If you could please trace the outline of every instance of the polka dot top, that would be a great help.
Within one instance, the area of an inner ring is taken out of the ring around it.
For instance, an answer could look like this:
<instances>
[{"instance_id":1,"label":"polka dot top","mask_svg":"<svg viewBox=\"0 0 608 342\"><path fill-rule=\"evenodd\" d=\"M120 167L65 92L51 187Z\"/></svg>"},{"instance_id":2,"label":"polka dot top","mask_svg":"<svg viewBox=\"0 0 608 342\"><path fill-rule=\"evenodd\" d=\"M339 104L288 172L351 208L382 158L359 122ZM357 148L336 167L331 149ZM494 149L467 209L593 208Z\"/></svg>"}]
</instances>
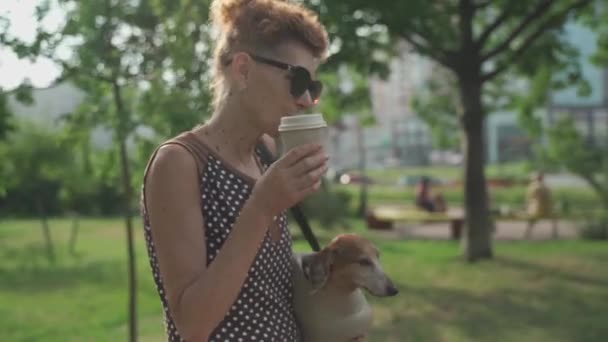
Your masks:
<instances>
[{"instance_id":1,"label":"polka dot top","mask_svg":"<svg viewBox=\"0 0 608 342\"><path fill-rule=\"evenodd\" d=\"M272 341L281 342L301 340L293 309L293 291L291 261L291 236L287 228L286 215L282 214L275 219L277 234L272 234L268 231L250 268L246 279L237 298L223 319L210 336L209 342L227 342ZM188 150L198 162L200 175L199 182L207 255L207 265L211 264L228 237L239 213L250 194L255 180L227 164L192 132L187 132L163 144L178 144ZM142 215L144 222L144 233L152 272L164 311L166 332L169 341L185 341L180 335L172 319L165 295L145 204L145 192L142 188ZM149 165L155 156L155 151L150 160ZM258 158L261 151L257 150Z\"/></svg>"}]
</instances>

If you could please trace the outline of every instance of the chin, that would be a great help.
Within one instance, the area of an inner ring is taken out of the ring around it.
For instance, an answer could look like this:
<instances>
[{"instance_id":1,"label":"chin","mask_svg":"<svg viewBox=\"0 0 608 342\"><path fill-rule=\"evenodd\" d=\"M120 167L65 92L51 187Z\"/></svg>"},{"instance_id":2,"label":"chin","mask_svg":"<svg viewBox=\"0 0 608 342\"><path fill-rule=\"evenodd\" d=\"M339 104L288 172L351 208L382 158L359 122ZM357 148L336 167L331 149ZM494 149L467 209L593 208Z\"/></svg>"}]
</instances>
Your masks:
<instances>
[{"instance_id":1,"label":"chin","mask_svg":"<svg viewBox=\"0 0 608 342\"><path fill-rule=\"evenodd\" d=\"M275 130L268 132L266 134L274 139L277 139L279 137L279 133L278 130L275 129Z\"/></svg>"},{"instance_id":2,"label":"chin","mask_svg":"<svg viewBox=\"0 0 608 342\"><path fill-rule=\"evenodd\" d=\"M279 119L274 122L273 122L268 125L265 133L270 136L274 138L277 138L279 135L279 128L281 119L279 117Z\"/></svg>"}]
</instances>

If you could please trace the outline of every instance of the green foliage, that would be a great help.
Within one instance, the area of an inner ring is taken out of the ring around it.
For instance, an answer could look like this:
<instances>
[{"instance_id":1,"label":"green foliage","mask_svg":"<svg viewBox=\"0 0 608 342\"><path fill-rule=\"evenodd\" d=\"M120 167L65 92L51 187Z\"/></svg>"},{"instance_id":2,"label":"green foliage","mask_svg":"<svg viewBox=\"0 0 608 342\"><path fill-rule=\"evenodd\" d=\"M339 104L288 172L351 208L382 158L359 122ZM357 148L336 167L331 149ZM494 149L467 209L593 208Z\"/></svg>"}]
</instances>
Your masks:
<instances>
[{"instance_id":1,"label":"green foliage","mask_svg":"<svg viewBox=\"0 0 608 342\"><path fill-rule=\"evenodd\" d=\"M60 130L53 130L31 122L21 121L9 135L5 142L0 143L0 158L5 161L0 166L0 185L5 191L0 194L0 212L5 215L16 216L37 216L43 211L50 215L59 215L74 211L84 215L117 215L121 208L120 199L118 165L114 150L102 151L91 149L89 132L85 130L78 133Z\"/></svg>"},{"instance_id":2,"label":"green foliage","mask_svg":"<svg viewBox=\"0 0 608 342\"><path fill-rule=\"evenodd\" d=\"M18 203L26 206L30 213L40 214L59 208L60 204L54 202L61 187L65 168L71 164L71 157L54 134L43 128L29 123L27 128L10 134L5 142L1 144L0 153L4 161L1 169L3 182L9 199L5 206L9 207ZM20 123L21 128L25 125Z\"/></svg>"},{"instance_id":3,"label":"green foliage","mask_svg":"<svg viewBox=\"0 0 608 342\"><path fill-rule=\"evenodd\" d=\"M579 231L581 238L591 240L608 240L608 215L604 213L600 215L592 215L588 216L580 226Z\"/></svg>"},{"instance_id":4,"label":"green foliage","mask_svg":"<svg viewBox=\"0 0 608 342\"><path fill-rule=\"evenodd\" d=\"M319 79L323 82L324 88L323 94L317 106L311 108L309 112L321 112L330 125L340 126L342 118L346 115L352 115L357 117L359 121L365 126L372 125L375 121L373 114L371 112L371 101L370 96L369 83L364 74L361 73L351 66L344 64L336 70L327 70L319 74Z\"/></svg>"},{"instance_id":5,"label":"green foliage","mask_svg":"<svg viewBox=\"0 0 608 342\"><path fill-rule=\"evenodd\" d=\"M327 229L333 228L339 225L348 226L348 222L347 219L352 215L349 211L349 205L352 197L351 193L327 186L322 190L312 195L303 202L303 210L307 217L311 219L316 220L320 223L322 228Z\"/></svg>"},{"instance_id":6,"label":"green foliage","mask_svg":"<svg viewBox=\"0 0 608 342\"><path fill-rule=\"evenodd\" d=\"M608 66L608 7L605 2L598 1L593 12L588 13L584 18L584 22L595 31L598 37L597 43L597 49L591 59L593 63L599 66Z\"/></svg>"},{"instance_id":7,"label":"green foliage","mask_svg":"<svg viewBox=\"0 0 608 342\"><path fill-rule=\"evenodd\" d=\"M608 210L608 154L606 150L608 147L608 141L598 141L594 143L585 140L577 130L571 118L567 118L557 122L554 126L548 129L549 144L548 149L548 155L553 161L562 165L568 170L584 179L596 192L602 202L605 209Z\"/></svg>"},{"instance_id":8,"label":"green foliage","mask_svg":"<svg viewBox=\"0 0 608 342\"><path fill-rule=\"evenodd\" d=\"M536 109L546 105L546 94L553 89L563 89L567 87L577 87L579 96L588 96L590 92L590 86L581 76L580 65L570 62L578 53L571 48L567 46L559 51L562 55L545 53L551 63L543 63L539 68L526 70L532 77L526 92L514 98L520 114L520 123L532 136L539 137L545 132L548 137L548 146L537 146L535 153L543 167L557 168L562 167L586 180L598 196L605 210L608 209L608 162L607 155L608 141L588 141L576 130L573 119L567 118L560 120L552 127L543 127L540 120L534 113ZM604 4L596 3L592 12L588 9L578 18L579 22L587 25L594 30L598 37L596 54L590 60L600 66L608 65L608 59L603 58L608 50L605 19L608 15L608 8ZM591 226L597 226L594 222Z\"/></svg>"},{"instance_id":9,"label":"green foliage","mask_svg":"<svg viewBox=\"0 0 608 342\"><path fill-rule=\"evenodd\" d=\"M62 123L66 128L64 139L74 145L82 168L94 175L95 183L86 186L77 178L62 191L61 198L75 205L85 203L82 199L90 194L108 193L108 199L116 199L114 190L121 183L121 145L127 146L126 163L132 173L128 175L131 189L139 189L143 169L154 143L191 128L209 114L210 95L208 91L209 69L208 63L212 45L207 21L209 1L153 1L119 2L108 1L88 2L60 0L59 4L66 13L66 23L56 32L39 31L33 48L12 40L13 45L22 47L23 56L46 56L63 67L62 80L68 80L87 93L84 101L76 110L64 116ZM112 133L112 145L108 150L100 152L90 142L90 136L94 129L103 129ZM72 55L58 54L62 45L71 46ZM39 14L42 19L48 11L48 4L40 6ZM138 134L145 130L148 134ZM133 195L133 205L137 199Z\"/></svg>"},{"instance_id":10,"label":"green foliage","mask_svg":"<svg viewBox=\"0 0 608 342\"><path fill-rule=\"evenodd\" d=\"M9 107L9 99L25 104L30 104L32 101L31 93L32 87L25 83L10 91L6 92L0 88L0 141L5 140L9 132L13 130L15 125L12 111ZM2 46L0 40L0 48Z\"/></svg>"},{"instance_id":11,"label":"green foliage","mask_svg":"<svg viewBox=\"0 0 608 342\"><path fill-rule=\"evenodd\" d=\"M213 40L208 22L208 8L211 1L147 1L151 11L150 15L155 17L156 26L148 28L150 39L158 40L156 48L140 51L144 57L142 67L148 75L144 87L139 89L141 93L140 100L136 107L140 122L145 123L162 137L169 137L188 129L201 122L211 114L211 95L209 88L211 77L211 60Z\"/></svg>"},{"instance_id":12,"label":"green foliage","mask_svg":"<svg viewBox=\"0 0 608 342\"><path fill-rule=\"evenodd\" d=\"M566 168L580 175L592 175L601 170L598 166L602 164L602 153L586 143L582 136L575 128L574 122L570 117L557 122L553 127L549 128L548 132L550 141L549 150L549 155L555 159L561 159Z\"/></svg>"},{"instance_id":13,"label":"green foliage","mask_svg":"<svg viewBox=\"0 0 608 342\"><path fill-rule=\"evenodd\" d=\"M414 94L411 105L418 117L424 121L430 128L434 147L440 149L453 149L458 150L460 145L460 136L454 133L459 129L458 115L462 112L456 90L457 86L455 79L445 72L439 72L434 74L418 92Z\"/></svg>"},{"instance_id":14,"label":"green foliage","mask_svg":"<svg viewBox=\"0 0 608 342\"><path fill-rule=\"evenodd\" d=\"M13 127L12 122L11 124L12 118L12 114L8 107L8 95L0 90L0 141L5 139L7 134Z\"/></svg>"}]
</instances>

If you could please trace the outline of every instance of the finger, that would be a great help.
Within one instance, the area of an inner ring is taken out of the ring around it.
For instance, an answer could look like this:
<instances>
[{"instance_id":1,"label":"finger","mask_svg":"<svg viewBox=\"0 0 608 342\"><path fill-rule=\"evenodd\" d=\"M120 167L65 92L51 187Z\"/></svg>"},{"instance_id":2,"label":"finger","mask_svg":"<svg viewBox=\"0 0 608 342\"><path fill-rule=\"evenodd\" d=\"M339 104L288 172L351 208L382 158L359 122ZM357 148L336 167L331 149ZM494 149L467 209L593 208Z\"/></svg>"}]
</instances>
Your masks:
<instances>
[{"instance_id":1,"label":"finger","mask_svg":"<svg viewBox=\"0 0 608 342\"><path fill-rule=\"evenodd\" d=\"M320 144L312 143L298 146L288 151L283 157L279 159L278 163L287 167L290 167L295 164L302 159L320 150L322 147Z\"/></svg>"},{"instance_id":2,"label":"finger","mask_svg":"<svg viewBox=\"0 0 608 342\"><path fill-rule=\"evenodd\" d=\"M323 165L328 161L329 157L322 152L322 150L318 150L315 154L305 157L293 165L291 168L294 175L299 176L308 173L313 170L317 169Z\"/></svg>"},{"instance_id":3,"label":"finger","mask_svg":"<svg viewBox=\"0 0 608 342\"><path fill-rule=\"evenodd\" d=\"M328 164L323 164L317 168L312 170L298 178L297 189L302 190L300 189L305 189L315 184L320 181L323 175L327 172L328 168Z\"/></svg>"},{"instance_id":4,"label":"finger","mask_svg":"<svg viewBox=\"0 0 608 342\"><path fill-rule=\"evenodd\" d=\"M298 196L300 197L299 198L303 199L307 197L320 189L321 185L321 180L318 180L318 181L310 186L304 188L300 190Z\"/></svg>"}]
</instances>

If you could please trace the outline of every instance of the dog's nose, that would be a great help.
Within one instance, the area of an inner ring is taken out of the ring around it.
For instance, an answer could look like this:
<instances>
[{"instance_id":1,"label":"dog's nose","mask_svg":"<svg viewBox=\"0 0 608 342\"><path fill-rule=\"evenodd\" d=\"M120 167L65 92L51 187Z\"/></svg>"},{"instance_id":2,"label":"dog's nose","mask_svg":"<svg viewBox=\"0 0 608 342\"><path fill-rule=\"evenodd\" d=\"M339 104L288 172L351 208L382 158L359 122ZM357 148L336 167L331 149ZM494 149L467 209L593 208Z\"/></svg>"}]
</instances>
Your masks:
<instances>
[{"instance_id":1,"label":"dog's nose","mask_svg":"<svg viewBox=\"0 0 608 342\"><path fill-rule=\"evenodd\" d=\"M391 285L388 285L386 290L387 296L393 296L397 295L399 291L398 290L394 285L390 284Z\"/></svg>"}]
</instances>

